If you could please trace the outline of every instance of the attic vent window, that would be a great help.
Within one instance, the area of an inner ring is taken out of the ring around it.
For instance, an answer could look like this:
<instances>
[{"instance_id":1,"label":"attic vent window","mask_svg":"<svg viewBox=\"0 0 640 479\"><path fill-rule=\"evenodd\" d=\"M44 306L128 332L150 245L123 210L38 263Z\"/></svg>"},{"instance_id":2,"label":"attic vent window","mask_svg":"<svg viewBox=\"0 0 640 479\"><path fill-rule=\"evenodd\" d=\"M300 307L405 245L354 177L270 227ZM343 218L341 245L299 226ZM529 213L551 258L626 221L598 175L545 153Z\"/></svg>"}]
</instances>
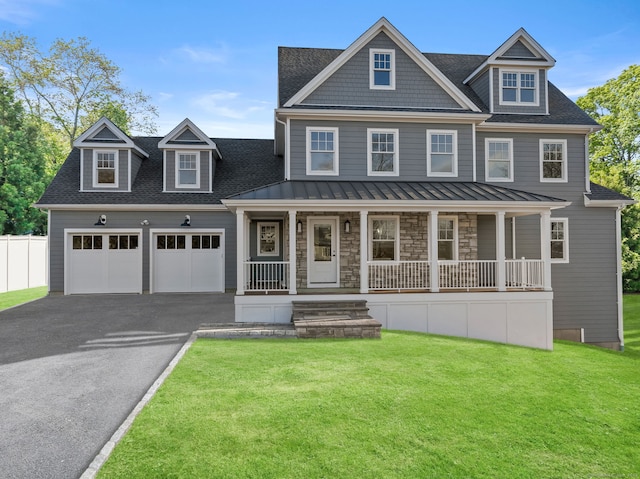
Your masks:
<instances>
[{"instance_id":1,"label":"attic vent window","mask_svg":"<svg viewBox=\"0 0 640 479\"><path fill-rule=\"evenodd\" d=\"M370 89L395 89L395 50L370 50Z\"/></svg>"}]
</instances>

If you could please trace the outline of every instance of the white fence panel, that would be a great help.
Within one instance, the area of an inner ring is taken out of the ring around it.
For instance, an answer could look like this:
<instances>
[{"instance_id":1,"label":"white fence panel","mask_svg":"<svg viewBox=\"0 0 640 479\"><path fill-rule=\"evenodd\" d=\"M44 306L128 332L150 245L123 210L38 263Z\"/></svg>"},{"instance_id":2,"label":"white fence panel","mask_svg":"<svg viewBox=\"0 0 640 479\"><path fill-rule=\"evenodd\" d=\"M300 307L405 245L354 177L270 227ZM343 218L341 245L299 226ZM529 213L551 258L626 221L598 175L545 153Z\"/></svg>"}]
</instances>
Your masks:
<instances>
[{"instance_id":1,"label":"white fence panel","mask_svg":"<svg viewBox=\"0 0 640 479\"><path fill-rule=\"evenodd\" d=\"M47 285L47 265L48 237L36 236L12 236L0 236L0 292L12 291Z\"/></svg>"}]
</instances>

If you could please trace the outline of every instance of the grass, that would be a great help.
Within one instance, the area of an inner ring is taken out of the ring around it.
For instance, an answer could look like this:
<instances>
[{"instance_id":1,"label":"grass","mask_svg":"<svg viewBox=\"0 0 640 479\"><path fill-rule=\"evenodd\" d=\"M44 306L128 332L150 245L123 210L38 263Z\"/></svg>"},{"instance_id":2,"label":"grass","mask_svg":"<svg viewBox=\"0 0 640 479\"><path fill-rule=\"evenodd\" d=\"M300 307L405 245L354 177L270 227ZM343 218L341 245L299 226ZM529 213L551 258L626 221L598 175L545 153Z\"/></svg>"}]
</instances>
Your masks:
<instances>
[{"instance_id":1,"label":"grass","mask_svg":"<svg viewBox=\"0 0 640 479\"><path fill-rule=\"evenodd\" d=\"M139 417L100 472L99 478L455 478L534 478L640 477L640 417L637 407L640 389L640 295L626 302L628 322L627 350L624 354L569 342L556 342L554 352L415 333L386 331L381 341L197 340Z\"/></svg>"},{"instance_id":2,"label":"grass","mask_svg":"<svg viewBox=\"0 0 640 479\"><path fill-rule=\"evenodd\" d=\"M1 293L0 294L0 310L2 310L28 302L46 296L48 290L47 286L43 286L39 287Z\"/></svg>"},{"instance_id":3,"label":"grass","mask_svg":"<svg viewBox=\"0 0 640 479\"><path fill-rule=\"evenodd\" d=\"M626 354L632 355L640 357L640 294L629 294L624 296L624 308L625 350Z\"/></svg>"}]
</instances>

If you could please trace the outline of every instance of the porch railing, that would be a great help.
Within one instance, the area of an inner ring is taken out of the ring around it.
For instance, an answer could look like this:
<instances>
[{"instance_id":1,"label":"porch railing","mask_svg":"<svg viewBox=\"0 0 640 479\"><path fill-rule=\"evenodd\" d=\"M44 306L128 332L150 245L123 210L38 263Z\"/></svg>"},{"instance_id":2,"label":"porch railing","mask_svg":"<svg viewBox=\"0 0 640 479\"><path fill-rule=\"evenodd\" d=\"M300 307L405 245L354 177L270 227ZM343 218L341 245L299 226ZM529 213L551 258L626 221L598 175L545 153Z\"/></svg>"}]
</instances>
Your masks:
<instances>
[{"instance_id":1,"label":"porch railing","mask_svg":"<svg viewBox=\"0 0 640 479\"><path fill-rule=\"evenodd\" d=\"M542 289L544 286L544 260L528 259L523 258L518 260L506 260L506 288L537 289Z\"/></svg>"},{"instance_id":2,"label":"porch railing","mask_svg":"<svg viewBox=\"0 0 640 479\"><path fill-rule=\"evenodd\" d=\"M244 264L245 291L285 291L289 289L289 278L290 270L288 261L263 262L245 261Z\"/></svg>"},{"instance_id":3,"label":"porch railing","mask_svg":"<svg viewBox=\"0 0 640 479\"><path fill-rule=\"evenodd\" d=\"M438 261L440 289L476 289L493 288L497 287L496 274L497 261L493 260L479 260L475 261Z\"/></svg>"},{"instance_id":4,"label":"porch railing","mask_svg":"<svg viewBox=\"0 0 640 479\"><path fill-rule=\"evenodd\" d=\"M429 262L423 261L400 261L391 263L381 262L368 262L369 289L380 290L399 290L430 289L430 266Z\"/></svg>"}]
</instances>

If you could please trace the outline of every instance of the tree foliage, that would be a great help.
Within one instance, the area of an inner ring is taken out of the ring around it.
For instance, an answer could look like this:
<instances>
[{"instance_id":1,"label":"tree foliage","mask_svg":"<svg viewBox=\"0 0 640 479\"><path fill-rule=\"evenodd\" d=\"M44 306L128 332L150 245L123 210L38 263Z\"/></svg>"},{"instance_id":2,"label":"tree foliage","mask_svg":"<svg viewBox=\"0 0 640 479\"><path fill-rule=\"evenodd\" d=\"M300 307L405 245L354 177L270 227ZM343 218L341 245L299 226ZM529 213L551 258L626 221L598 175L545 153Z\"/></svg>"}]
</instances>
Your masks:
<instances>
[{"instance_id":1,"label":"tree foliage","mask_svg":"<svg viewBox=\"0 0 640 479\"><path fill-rule=\"evenodd\" d=\"M0 74L0 234L22 234L29 233L42 234L46 232L46 214L31 206L41 196L50 177L46 170L47 144L39 127L24 111L22 104L16 98L4 77Z\"/></svg>"},{"instance_id":2,"label":"tree foliage","mask_svg":"<svg viewBox=\"0 0 640 479\"><path fill-rule=\"evenodd\" d=\"M151 104L148 96L139 91L132 92L124 88L119 81L120 69L102 53L91 46L89 40L85 37L69 40L58 39L53 42L48 52L40 52L33 38L22 34L4 33L0 40L0 61L7 67L12 85L32 115L47 122L65 137L70 147L83 130L105 113L115 118L124 130L134 130L150 134L155 132L156 108Z\"/></svg>"},{"instance_id":3,"label":"tree foliage","mask_svg":"<svg viewBox=\"0 0 640 479\"><path fill-rule=\"evenodd\" d=\"M604 85L590 89L586 95L577 100L577 104L602 125L603 129L591 136L589 145L590 161L590 171L592 181L640 201L640 65L632 65L621 73L617 78L607 81ZM636 204L625 208L622 212L622 265L624 290L629 291L640 291L640 206Z\"/></svg>"}]
</instances>

